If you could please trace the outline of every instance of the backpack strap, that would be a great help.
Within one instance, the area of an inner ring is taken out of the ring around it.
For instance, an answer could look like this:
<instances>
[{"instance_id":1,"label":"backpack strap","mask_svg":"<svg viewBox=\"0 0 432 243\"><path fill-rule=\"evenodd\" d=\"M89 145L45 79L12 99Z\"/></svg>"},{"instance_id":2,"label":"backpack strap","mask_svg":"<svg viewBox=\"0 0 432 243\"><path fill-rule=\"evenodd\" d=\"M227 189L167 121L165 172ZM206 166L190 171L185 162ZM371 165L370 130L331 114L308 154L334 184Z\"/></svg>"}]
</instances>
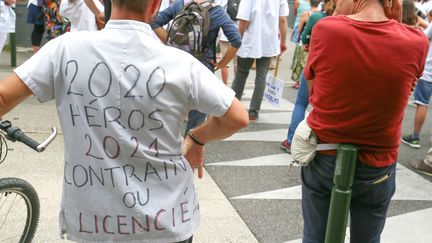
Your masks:
<instances>
[{"instance_id":1,"label":"backpack strap","mask_svg":"<svg viewBox=\"0 0 432 243\"><path fill-rule=\"evenodd\" d=\"M217 4L212 0L209 0L205 1L199 4L202 6L208 11L213 8L217 6Z\"/></svg>"}]
</instances>

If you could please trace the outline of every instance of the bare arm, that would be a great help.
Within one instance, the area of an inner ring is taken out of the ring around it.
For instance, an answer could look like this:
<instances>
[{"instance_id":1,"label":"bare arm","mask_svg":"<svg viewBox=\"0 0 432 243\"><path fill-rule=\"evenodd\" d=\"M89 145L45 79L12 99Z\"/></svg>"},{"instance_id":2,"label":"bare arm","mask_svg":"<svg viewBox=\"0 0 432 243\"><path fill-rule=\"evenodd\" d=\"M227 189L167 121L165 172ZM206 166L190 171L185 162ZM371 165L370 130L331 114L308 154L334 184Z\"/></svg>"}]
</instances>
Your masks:
<instances>
[{"instance_id":1,"label":"bare arm","mask_svg":"<svg viewBox=\"0 0 432 243\"><path fill-rule=\"evenodd\" d=\"M279 18L279 22L280 40L280 44L281 52L283 52L287 49L286 42L286 38L288 30L288 21L286 16L280 16Z\"/></svg>"},{"instance_id":2,"label":"bare arm","mask_svg":"<svg viewBox=\"0 0 432 243\"><path fill-rule=\"evenodd\" d=\"M294 18L298 17L297 16L297 11L300 4L299 0L295 0L294 3L293 7L294 5Z\"/></svg>"},{"instance_id":3,"label":"bare arm","mask_svg":"<svg viewBox=\"0 0 432 243\"><path fill-rule=\"evenodd\" d=\"M16 0L3 0L5 1L5 5L8 6L10 6L16 3Z\"/></svg>"},{"instance_id":4,"label":"bare arm","mask_svg":"<svg viewBox=\"0 0 432 243\"><path fill-rule=\"evenodd\" d=\"M12 73L4 79L0 81L0 117L1 117L14 108L18 104L26 98L32 94L31 90L27 87L23 81L14 73Z\"/></svg>"},{"instance_id":5,"label":"bare arm","mask_svg":"<svg viewBox=\"0 0 432 243\"><path fill-rule=\"evenodd\" d=\"M212 141L220 140L226 138L247 125L249 121L247 112L241 103L235 98L230 107L224 115L220 117L211 117L204 123L200 126L191 130L194 137L202 143L205 144ZM189 162L192 168L198 168L198 177L202 179L203 171L204 146L196 144L188 135L184 142L184 155Z\"/></svg>"},{"instance_id":6,"label":"bare arm","mask_svg":"<svg viewBox=\"0 0 432 243\"><path fill-rule=\"evenodd\" d=\"M300 22L299 23L298 32L301 34L307 22L309 15L308 17L308 13L306 10L301 16Z\"/></svg>"},{"instance_id":7,"label":"bare arm","mask_svg":"<svg viewBox=\"0 0 432 243\"><path fill-rule=\"evenodd\" d=\"M99 28L103 28L103 27L105 24L105 20L104 13L98 9L96 5L93 0L84 0L84 1L87 6L92 12L95 15L98 27Z\"/></svg>"},{"instance_id":8,"label":"bare arm","mask_svg":"<svg viewBox=\"0 0 432 243\"><path fill-rule=\"evenodd\" d=\"M239 23L239 32L242 37L243 37L244 32L246 31L249 25L249 21L245 20L241 20L240 18Z\"/></svg>"},{"instance_id":9,"label":"bare arm","mask_svg":"<svg viewBox=\"0 0 432 243\"><path fill-rule=\"evenodd\" d=\"M164 44L165 42L166 44L167 40L168 35L166 31L163 27L159 27L153 30L155 33Z\"/></svg>"},{"instance_id":10,"label":"bare arm","mask_svg":"<svg viewBox=\"0 0 432 243\"><path fill-rule=\"evenodd\" d=\"M428 24L425 20L418 16L418 18L417 16L418 20L417 25L423 29L426 29L428 26Z\"/></svg>"},{"instance_id":11,"label":"bare arm","mask_svg":"<svg viewBox=\"0 0 432 243\"><path fill-rule=\"evenodd\" d=\"M238 48L236 48L230 45L227 51L220 61L220 62L215 65L215 71L219 69L220 68L226 67L229 62L235 57L238 50Z\"/></svg>"}]
</instances>

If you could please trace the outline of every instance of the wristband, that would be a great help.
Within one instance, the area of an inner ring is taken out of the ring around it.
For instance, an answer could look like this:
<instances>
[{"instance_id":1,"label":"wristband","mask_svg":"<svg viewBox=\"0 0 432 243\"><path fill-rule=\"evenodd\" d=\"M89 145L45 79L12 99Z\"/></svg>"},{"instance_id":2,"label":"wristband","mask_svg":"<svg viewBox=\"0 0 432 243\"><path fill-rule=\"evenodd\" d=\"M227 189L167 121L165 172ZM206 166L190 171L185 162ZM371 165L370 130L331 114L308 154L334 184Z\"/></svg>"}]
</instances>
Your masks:
<instances>
[{"instance_id":1,"label":"wristband","mask_svg":"<svg viewBox=\"0 0 432 243\"><path fill-rule=\"evenodd\" d=\"M195 137L191 131L190 130L187 134L187 136L189 136L193 142L201 146L204 146L205 144L201 142Z\"/></svg>"}]
</instances>

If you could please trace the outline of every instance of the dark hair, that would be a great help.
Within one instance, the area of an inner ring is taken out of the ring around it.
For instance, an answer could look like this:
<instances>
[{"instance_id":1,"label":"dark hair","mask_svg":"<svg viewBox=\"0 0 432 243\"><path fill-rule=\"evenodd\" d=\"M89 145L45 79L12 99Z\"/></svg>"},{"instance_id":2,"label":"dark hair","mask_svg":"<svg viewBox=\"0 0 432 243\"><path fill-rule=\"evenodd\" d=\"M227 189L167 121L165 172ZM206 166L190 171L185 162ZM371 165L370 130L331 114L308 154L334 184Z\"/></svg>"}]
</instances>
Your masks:
<instances>
[{"instance_id":1,"label":"dark hair","mask_svg":"<svg viewBox=\"0 0 432 243\"><path fill-rule=\"evenodd\" d=\"M321 0L310 0L310 4L312 7L316 7L320 4Z\"/></svg>"},{"instance_id":2,"label":"dark hair","mask_svg":"<svg viewBox=\"0 0 432 243\"><path fill-rule=\"evenodd\" d=\"M402 3L402 23L406 24L407 25L412 26L416 25L418 20L417 18L416 9L413 0L403 0Z\"/></svg>"},{"instance_id":3,"label":"dark hair","mask_svg":"<svg viewBox=\"0 0 432 243\"><path fill-rule=\"evenodd\" d=\"M325 10L325 12L327 16L331 16L333 14L335 7L335 5L334 0L326 0L324 1L324 5L323 7Z\"/></svg>"}]
</instances>

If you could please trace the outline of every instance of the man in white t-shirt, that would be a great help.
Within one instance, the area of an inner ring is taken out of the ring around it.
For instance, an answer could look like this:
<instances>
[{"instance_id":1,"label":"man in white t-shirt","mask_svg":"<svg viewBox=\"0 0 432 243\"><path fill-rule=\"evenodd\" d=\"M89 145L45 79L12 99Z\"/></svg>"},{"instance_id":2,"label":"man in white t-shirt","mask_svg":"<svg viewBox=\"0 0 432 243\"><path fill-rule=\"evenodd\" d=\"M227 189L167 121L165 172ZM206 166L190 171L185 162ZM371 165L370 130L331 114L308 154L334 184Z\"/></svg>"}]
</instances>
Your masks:
<instances>
[{"instance_id":1,"label":"man in white t-shirt","mask_svg":"<svg viewBox=\"0 0 432 243\"><path fill-rule=\"evenodd\" d=\"M10 33L14 33L15 31L15 22L16 16L14 11L13 11L11 6L17 1L13 0L0 0L0 53L1 53L5 44L7 39L7 35Z\"/></svg>"},{"instance_id":2,"label":"man in white t-shirt","mask_svg":"<svg viewBox=\"0 0 432 243\"><path fill-rule=\"evenodd\" d=\"M232 86L237 98L241 99L244 89L245 83L254 60L256 60L256 71L255 86L249 110L249 120L255 120L258 118L265 87L265 81L271 60L271 58L280 54L286 50L287 18L289 11L287 0L250 0L240 2L239 9L237 16L239 20L239 30L242 36L242 44L237 53L237 71ZM280 33L280 40L278 35Z\"/></svg>"},{"instance_id":3,"label":"man in white t-shirt","mask_svg":"<svg viewBox=\"0 0 432 243\"><path fill-rule=\"evenodd\" d=\"M194 186L193 169L198 168L198 177L202 177L204 145L209 142L227 137L248 124L247 112L234 96L234 92L214 76L208 69L186 52L163 45L156 37L148 24L159 10L160 0L143 0L131 1L113 0L112 16L102 31L84 31L68 33L48 42L41 50L0 83L0 117L32 93L42 102L55 99L64 137L65 156L63 194L60 215L61 236L75 241L98 242L190 242L199 224L199 207ZM181 123L191 108L211 114L211 118L199 127L191 130L183 141Z\"/></svg>"}]
</instances>

